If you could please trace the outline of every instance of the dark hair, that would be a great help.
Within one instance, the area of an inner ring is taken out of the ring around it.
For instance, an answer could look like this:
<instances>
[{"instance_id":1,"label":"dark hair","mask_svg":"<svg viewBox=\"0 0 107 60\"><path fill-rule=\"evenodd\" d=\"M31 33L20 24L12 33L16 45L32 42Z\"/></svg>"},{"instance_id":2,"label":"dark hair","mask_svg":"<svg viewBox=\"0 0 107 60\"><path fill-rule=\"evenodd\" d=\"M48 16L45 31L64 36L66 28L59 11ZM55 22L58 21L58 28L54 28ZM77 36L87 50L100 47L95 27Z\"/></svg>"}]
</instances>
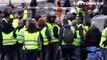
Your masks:
<instances>
[{"instance_id":1,"label":"dark hair","mask_svg":"<svg viewBox=\"0 0 107 60\"><path fill-rule=\"evenodd\" d=\"M91 22L90 21L86 21L86 25L90 27L91 26Z\"/></svg>"},{"instance_id":2,"label":"dark hair","mask_svg":"<svg viewBox=\"0 0 107 60\"><path fill-rule=\"evenodd\" d=\"M38 31L39 30L35 22L36 21L30 20L29 20L28 24L29 24L27 28L27 30L29 33L33 33Z\"/></svg>"},{"instance_id":3,"label":"dark hair","mask_svg":"<svg viewBox=\"0 0 107 60\"><path fill-rule=\"evenodd\" d=\"M19 15L23 13L23 11L19 11L18 14Z\"/></svg>"},{"instance_id":4,"label":"dark hair","mask_svg":"<svg viewBox=\"0 0 107 60\"><path fill-rule=\"evenodd\" d=\"M36 15L36 21L38 21L41 17L41 15Z\"/></svg>"},{"instance_id":5,"label":"dark hair","mask_svg":"<svg viewBox=\"0 0 107 60\"><path fill-rule=\"evenodd\" d=\"M68 24L68 20L67 19L63 19L63 24L65 24L63 25Z\"/></svg>"},{"instance_id":6,"label":"dark hair","mask_svg":"<svg viewBox=\"0 0 107 60\"><path fill-rule=\"evenodd\" d=\"M4 12L4 18L11 16L10 15L10 13L6 12Z\"/></svg>"}]
</instances>

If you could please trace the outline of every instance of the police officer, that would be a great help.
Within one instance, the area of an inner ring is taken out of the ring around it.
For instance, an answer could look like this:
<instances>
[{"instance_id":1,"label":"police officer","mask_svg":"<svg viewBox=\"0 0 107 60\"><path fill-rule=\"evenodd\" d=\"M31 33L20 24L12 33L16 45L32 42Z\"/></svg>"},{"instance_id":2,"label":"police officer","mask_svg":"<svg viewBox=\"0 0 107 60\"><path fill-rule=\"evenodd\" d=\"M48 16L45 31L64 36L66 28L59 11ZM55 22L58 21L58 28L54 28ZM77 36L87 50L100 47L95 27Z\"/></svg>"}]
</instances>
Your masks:
<instances>
[{"instance_id":1,"label":"police officer","mask_svg":"<svg viewBox=\"0 0 107 60\"><path fill-rule=\"evenodd\" d=\"M102 55L104 59L105 60L107 59L107 20L106 18L104 25L104 29L102 33L100 44L100 46L102 49Z\"/></svg>"},{"instance_id":2,"label":"police officer","mask_svg":"<svg viewBox=\"0 0 107 60\"><path fill-rule=\"evenodd\" d=\"M74 57L75 55L75 48L73 44L72 43L68 43L64 42L63 36L64 34L64 28L68 29L72 29L71 30L73 33L74 35L75 29L71 26L69 25L67 19L64 19L63 21L63 25L60 30L59 39L59 41L61 48L58 48L62 50L62 59L67 60L68 60L68 56L70 60L75 59Z\"/></svg>"}]
</instances>

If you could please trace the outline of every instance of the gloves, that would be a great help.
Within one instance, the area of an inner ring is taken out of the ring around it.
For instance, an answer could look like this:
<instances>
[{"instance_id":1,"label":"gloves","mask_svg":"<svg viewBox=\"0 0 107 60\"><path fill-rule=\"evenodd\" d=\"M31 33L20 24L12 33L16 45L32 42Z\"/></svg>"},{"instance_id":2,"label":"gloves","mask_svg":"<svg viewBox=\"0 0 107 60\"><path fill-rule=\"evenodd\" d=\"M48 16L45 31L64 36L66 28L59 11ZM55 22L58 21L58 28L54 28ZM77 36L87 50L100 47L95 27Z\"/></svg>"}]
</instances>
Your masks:
<instances>
[{"instance_id":1,"label":"gloves","mask_svg":"<svg viewBox=\"0 0 107 60\"><path fill-rule=\"evenodd\" d=\"M103 42L104 48L107 44L107 40Z\"/></svg>"}]
</instances>

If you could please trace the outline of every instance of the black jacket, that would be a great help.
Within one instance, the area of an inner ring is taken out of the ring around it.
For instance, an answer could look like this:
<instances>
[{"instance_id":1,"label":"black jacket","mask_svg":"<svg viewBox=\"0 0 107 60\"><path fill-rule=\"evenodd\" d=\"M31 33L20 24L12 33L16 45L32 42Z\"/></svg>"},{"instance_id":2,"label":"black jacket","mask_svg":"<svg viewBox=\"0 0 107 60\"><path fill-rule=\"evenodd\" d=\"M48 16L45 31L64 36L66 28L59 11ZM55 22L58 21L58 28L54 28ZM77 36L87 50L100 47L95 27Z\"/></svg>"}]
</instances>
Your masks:
<instances>
[{"instance_id":1,"label":"black jacket","mask_svg":"<svg viewBox=\"0 0 107 60\"><path fill-rule=\"evenodd\" d=\"M30 6L37 6L37 0L31 0Z\"/></svg>"},{"instance_id":2,"label":"black jacket","mask_svg":"<svg viewBox=\"0 0 107 60\"><path fill-rule=\"evenodd\" d=\"M3 27L1 33L3 32L3 33L8 34L13 31L14 33L13 32L13 37L15 37L14 27L13 29L12 24L8 23L7 22L7 27ZM15 44L13 45L9 45L3 46L3 45L2 43L3 49L3 51L11 51L16 50L16 45ZM3 42L3 39L0 40ZM3 34L1 34L1 35L2 35Z\"/></svg>"},{"instance_id":3,"label":"black jacket","mask_svg":"<svg viewBox=\"0 0 107 60\"><path fill-rule=\"evenodd\" d=\"M64 7L70 7L71 6L70 1L71 0L65 0L63 8Z\"/></svg>"},{"instance_id":4,"label":"black jacket","mask_svg":"<svg viewBox=\"0 0 107 60\"><path fill-rule=\"evenodd\" d=\"M101 33L97 27L94 27L92 28L87 32L85 41L85 45L88 46L99 46L99 44L101 37Z\"/></svg>"}]
</instances>

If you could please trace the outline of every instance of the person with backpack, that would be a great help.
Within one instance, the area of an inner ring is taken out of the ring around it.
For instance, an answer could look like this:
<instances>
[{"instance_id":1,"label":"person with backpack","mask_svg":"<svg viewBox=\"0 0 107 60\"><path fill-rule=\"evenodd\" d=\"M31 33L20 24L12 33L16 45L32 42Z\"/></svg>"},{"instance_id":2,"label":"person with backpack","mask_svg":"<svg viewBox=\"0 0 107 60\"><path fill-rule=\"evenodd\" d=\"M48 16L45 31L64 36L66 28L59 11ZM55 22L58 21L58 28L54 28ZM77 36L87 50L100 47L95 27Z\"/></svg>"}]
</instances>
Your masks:
<instances>
[{"instance_id":1,"label":"person with backpack","mask_svg":"<svg viewBox=\"0 0 107 60\"><path fill-rule=\"evenodd\" d=\"M75 29L74 36L74 40L73 45L74 45L76 49L75 52L75 56L77 60L81 60L80 56L81 48L81 44L83 40L82 41L83 35L80 28L79 28L77 24L77 20L73 20L72 23L73 28Z\"/></svg>"},{"instance_id":2,"label":"person with backpack","mask_svg":"<svg viewBox=\"0 0 107 60\"><path fill-rule=\"evenodd\" d=\"M72 46L72 44L74 40L74 35L73 37L74 33L74 29L72 28L71 27L68 23L68 20L66 19L63 20L63 25L60 30L59 38L59 42L61 47L62 53L62 58L60 58L66 60L70 59L70 60L75 56L75 52L74 54L75 48L73 44Z\"/></svg>"},{"instance_id":3,"label":"person with backpack","mask_svg":"<svg viewBox=\"0 0 107 60\"><path fill-rule=\"evenodd\" d=\"M107 60L107 20L106 18L104 25L104 29L102 33L100 44L100 46L102 49L102 55L104 59L105 60Z\"/></svg>"}]
</instances>

